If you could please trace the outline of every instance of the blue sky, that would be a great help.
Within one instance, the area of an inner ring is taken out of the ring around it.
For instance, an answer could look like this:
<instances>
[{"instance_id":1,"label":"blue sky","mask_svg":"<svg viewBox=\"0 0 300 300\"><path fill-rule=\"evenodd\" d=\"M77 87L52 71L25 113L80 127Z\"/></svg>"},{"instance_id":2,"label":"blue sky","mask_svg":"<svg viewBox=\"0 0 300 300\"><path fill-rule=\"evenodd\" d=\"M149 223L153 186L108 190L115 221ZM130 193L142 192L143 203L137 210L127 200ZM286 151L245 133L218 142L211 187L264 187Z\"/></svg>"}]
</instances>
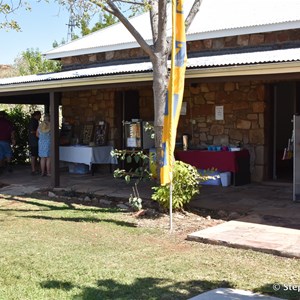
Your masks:
<instances>
[{"instance_id":1,"label":"blue sky","mask_svg":"<svg viewBox=\"0 0 300 300\"><path fill-rule=\"evenodd\" d=\"M18 22L23 32L15 32L14 30L6 31L2 29L0 31L0 64L13 64L15 58L22 52L32 48L35 50L37 49L42 52L42 53L52 49L52 45L54 41L60 42L64 38L66 41L67 37L68 29L69 13L66 8L60 7L53 1L50 3L30 1L32 9L32 11L28 12L23 9L16 11L12 17ZM2 22L4 16L0 15L1 20Z\"/></svg>"}]
</instances>

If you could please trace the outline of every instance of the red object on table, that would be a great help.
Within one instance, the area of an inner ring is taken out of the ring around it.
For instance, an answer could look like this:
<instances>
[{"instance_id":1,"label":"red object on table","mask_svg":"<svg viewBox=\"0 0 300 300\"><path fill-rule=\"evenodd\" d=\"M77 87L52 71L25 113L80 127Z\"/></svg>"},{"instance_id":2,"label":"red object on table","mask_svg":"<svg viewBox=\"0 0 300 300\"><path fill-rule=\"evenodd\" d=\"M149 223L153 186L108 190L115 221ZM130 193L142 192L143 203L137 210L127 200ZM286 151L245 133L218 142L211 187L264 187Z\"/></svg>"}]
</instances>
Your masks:
<instances>
[{"instance_id":1,"label":"red object on table","mask_svg":"<svg viewBox=\"0 0 300 300\"><path fill-rule=\"evenodd\" d=\"M198 169L209 169L214 168L218 170L223 172L228 171L235 173L239 171L238 159L242 158L249 159L250 155L248 150L244 149L245 150L231 152L227 151L213 151L201 150L175 151L175 156L176 160L182 161L196 167Z\"/></svg>"}]
</instances>

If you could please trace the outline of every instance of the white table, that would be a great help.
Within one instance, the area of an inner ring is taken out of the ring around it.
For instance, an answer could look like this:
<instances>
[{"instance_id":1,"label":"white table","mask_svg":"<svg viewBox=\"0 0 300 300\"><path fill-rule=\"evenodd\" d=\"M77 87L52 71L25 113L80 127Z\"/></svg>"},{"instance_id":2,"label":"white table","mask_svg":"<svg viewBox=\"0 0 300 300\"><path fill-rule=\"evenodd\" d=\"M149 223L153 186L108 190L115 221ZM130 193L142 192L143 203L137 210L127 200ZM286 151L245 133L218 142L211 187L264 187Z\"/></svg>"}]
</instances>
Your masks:
<instances>
[{"instance_id":1,"label":"white table","mask_svg":"<svg viewBox=\"0 0 300 300\"><path fill-rule=\"evenodd\" d=\"M116 157L112 157L110 154L114 147L110 146L101 146L93 147L78 145L74 146L59 146L59 160L62 161L77 163L82 163L88 165L93 174L92 164L117 164L118 162Z\"/></svg>"}]
</instances>

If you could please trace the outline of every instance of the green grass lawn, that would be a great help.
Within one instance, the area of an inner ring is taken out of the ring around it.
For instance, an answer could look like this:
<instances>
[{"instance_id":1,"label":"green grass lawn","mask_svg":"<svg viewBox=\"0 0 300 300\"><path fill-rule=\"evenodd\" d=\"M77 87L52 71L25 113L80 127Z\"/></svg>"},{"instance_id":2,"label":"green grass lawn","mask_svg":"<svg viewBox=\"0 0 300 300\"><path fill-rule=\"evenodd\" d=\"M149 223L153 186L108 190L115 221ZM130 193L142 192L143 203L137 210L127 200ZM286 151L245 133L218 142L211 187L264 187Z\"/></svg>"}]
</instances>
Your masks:
<instances>
[{"instance_id":1,"label":"green grass lawn","mask_svg":"<svg viewBox=\"0 0 300 300\"><path fill-rule=\"evenodd\" d=\"M8 197L4 198L0 196L0 300L68 299L187 299L205 291L219 287L229 287L254 291L269 294L288 299L300 299L300 292L289 293L281 289L277 292L272 289L273 284L300 284L300 260L284 258L267 254L251 251L185 241L172 234L155 229L135 227L135 218L126 213L117 210L66 204L59 202L23 197Z\"/></svg>"}]
</instances>

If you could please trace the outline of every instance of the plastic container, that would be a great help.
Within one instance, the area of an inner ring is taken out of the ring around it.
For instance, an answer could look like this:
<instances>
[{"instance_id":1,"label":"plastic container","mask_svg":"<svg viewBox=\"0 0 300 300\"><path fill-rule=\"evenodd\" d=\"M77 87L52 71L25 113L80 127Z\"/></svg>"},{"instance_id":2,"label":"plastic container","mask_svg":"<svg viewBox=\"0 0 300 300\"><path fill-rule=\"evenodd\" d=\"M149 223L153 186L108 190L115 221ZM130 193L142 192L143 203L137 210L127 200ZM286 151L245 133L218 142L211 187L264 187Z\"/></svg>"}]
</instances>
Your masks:
<instances>
[{"instance_id":1,"label":"plastic container","mask_svg":"<svg viewBox=\"0 0 300 300\"><path fill-rule=\"evenodd\" d=\"M79 163L69 163L68 168L69 166L69 173L74 174L87 174L89 171L89 166L85 164Z\"/></svg>"},{"instance_id":2,"label":"plastic container","mask_svg":"<svg viewBox=\"0 0 300 300\"><path fill-rule=\"evenodd\" d=\"M231 183L231 172L224 172L220 173L220 178L222 186L225 187L229 186Z\"/></svg>"}]
</instances>

